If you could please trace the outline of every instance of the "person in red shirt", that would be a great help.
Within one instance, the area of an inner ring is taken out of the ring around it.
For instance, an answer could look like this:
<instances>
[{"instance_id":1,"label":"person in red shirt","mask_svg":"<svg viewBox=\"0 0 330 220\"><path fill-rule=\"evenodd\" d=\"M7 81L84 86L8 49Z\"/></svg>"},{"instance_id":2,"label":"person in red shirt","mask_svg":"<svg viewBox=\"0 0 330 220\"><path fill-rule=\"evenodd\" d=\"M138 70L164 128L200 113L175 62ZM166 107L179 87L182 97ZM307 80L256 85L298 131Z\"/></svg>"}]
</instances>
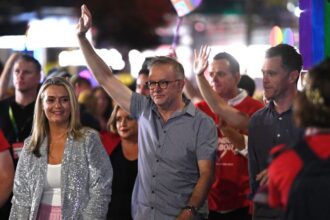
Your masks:
<instances>
[{"instance_id":1,"label":"person in red shirt","mask_svg":"<svg viewBox=\"0 0 330 220\"><path fill-rule=\"evenodd\" d=\"M313 153L322 160L330 159L330 149L329 145L330 141L330 67L330 59L328 59L309 71L304 91L298 95L296 100L294 101L293 110L295 122L299 127L305 128L305 135L303 138ZM268 203L273 207L278 207L286 210L288 206L289 197L292 185L302 169L304 165L302 160L294 149L286 149L273 159L268 169L269 180L268 185ZM284 145L279 145L272 149L271 154L274 155L281 151L283 151Z\"/></svg>"},{"instance_id":2,"label":"person in red shirt","mask_svg":"<svg viewBox=\"0 0 330 220\"><path fill-rule=\"evenodd\" d=\"M2 207L9 197L12 191L13 182L14 176L14 166L12 158L9 150L10 146L8 142L4 136L2 130L0 130L0 207Z\"/></svg>"},{"instance_id":3,"label":"person in red shirt","mask_svg":"<svg viewBox=\"0 0 330 220\"><path fill-rule=\"evenodd\" d=\"M214 182L208 195L209 208L210 212L209 216L209 220L217 219L218 220L240 220L251 219L251 215L249 214L250 202L248 198L249 192L249 185L248 166L246 154L247 150L246 145L247 133L246 133L249 117L255 112L263 107L262 103L250 97L245 90L239 89L238 85L240 78L239 64L233 56L227 53L219 53L214 57L209 69L209 83L204 75L204 73L209 63L207 63L209 51L208 47L202 47L198 55L195 53L194 71L197 76L197 81L202 94L205 99L195 105L208 115L212 117L218 127L218 146L216 163L215 168Z\"/></svg>"}]
</instances>

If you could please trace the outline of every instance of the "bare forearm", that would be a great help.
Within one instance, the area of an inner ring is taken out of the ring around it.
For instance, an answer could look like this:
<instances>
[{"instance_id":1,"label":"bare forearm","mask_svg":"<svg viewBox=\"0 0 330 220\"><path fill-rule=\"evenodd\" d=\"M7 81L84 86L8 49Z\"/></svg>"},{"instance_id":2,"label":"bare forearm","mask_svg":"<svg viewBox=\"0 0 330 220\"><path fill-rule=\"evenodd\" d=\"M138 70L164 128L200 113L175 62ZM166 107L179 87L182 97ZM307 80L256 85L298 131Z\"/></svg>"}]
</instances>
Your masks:
<instances>
[{"instance_id":1,"label":"bare forearm","mask_svg":"<svg viewBox=\"0 0 330 220\"><path fill-rule=\"evenodd\" d=\"M91 44L85 36L78 36L80 47L84 56L88 66L99 83L102 85L104 84L108 77L112 77L113 75L112 71L111 70L107 65L97 54Z\"/></svg>"},{"instance_id":2,"label":"bare forearm","mask_svg":"<svg viewBox=\"0 0 330 220\"><path fill-rule=\"evenodd\" d=\"M116 102L127 111L129 111L130 105L129 103L132 92L129 88L122 84L114 75L111 69L107 65L96 53L94 49L90 43L85 36L78 36L80 47L85 58L88 66L99 83Z\"/></svg>"},{"instance_id":3,"label":"bare forearm","mask_svg":"<svg viewBox=\"0 0 330 220\"><path fill-rule=\"evenodd\" d=\"M205 201L210 188L213 181L213 171L214 173L213 162L209 170L206 170L200 173L200 177L197 183L191 196L187 205L193 206L198 209Z\"/></svg>"},{"instance_id":4,"label":"bare forearm","mask_svg":"<svg viewBox=\"0 0 330 220\"><path fill-rule=\"evenodd\" d=\"M185 82L184 90L183 91L185 95L195 103L201 101L202 99L202 97L199 90L193 86L189 79L186 79Z\"/></svg>"},{"instance_id":5,"label":"bare forearm","mask_svg":"<svg viewBox=\"0 0 330 220\"><path fill-rule=\"evenodd\" d=\"M236 109L228 105L219 95L215 93L211 87L203 74L201 74L197 76L197 78L198 84L202 95L207 103L214 112L220 117L227 122L227 124L233 127L240 129L246 130L247 128L249 119L248 116L240 112Z\"/></svg>"},{"instance_id":6,"label":"bare forearm","mask_svg":"<svg viewBox=\"0 0 330 220\"><path fill-rule=\"evenodd\" d=\"M1 75L0 78L0 100L6 97L7 93L8 86L11 75L12 68L18 55L19 54L15 53L8 58L7 62L6 62Z\"/></svg>"},{"instance_id":7,"label":"bare forearm","mask_svg":"<svg viewBox=\"0 0 330 220\"><path fill-rule=\"evenodd\" d=\"M224 134L230 141L233 145L235 149L240 150L242 150L246 148L245 140L244 135L240 133L236 130L232 128L228 127L230 128L225 128L220 130L224 133Z\"/></svg>"}]
</instances>

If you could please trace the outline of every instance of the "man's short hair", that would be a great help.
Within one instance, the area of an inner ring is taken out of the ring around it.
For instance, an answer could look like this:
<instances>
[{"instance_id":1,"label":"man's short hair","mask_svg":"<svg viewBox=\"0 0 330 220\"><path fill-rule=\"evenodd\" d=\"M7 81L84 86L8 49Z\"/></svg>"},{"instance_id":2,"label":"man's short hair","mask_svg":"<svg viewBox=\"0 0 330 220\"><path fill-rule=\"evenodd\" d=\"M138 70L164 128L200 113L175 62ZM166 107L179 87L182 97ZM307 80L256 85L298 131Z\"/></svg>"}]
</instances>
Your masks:
<instances>
[{"instance_id":1,"label":"man's short hair","mask_svg":"<svg viewBox=\"0 0 330 220\"><path fill-rule=\"evenodd\" d=\"M265 57L267 58L271 58L276 56L280 56L282 58L283 68L291 72L292 71L296 70L299 72L301 71L303 62L302 60L302 56L299 54L295 48L287 44L279 44L279 45L269 48L266 52Z\"/></svg>"},{"instance_id":2,"label":"man's short hair","mask_svg":"<svg viewBox=\"0 0 330 220\"><path fill-rule=\"evenodd\" d=\"M246 90L247 91L249 96L253 97L255 90L256 86L254 81L250 76L246 75L242 75L238 84L238 87Z\"/></svg>"},{"instance_id":3,"label":"man's short hair","mask_svg":"<svg viewBox=\"0 0 330 220\"><path fill-rule=\"evenodd\" d=\"M155 65L161 65L168 64L172 65L174 69L176 72L177 76L183 79L185 78L184 69L181 63L180 63L176 60L170 57L166 56L156 56L150 61L149 68Z\"/></svg>"},{"instance_id":4,"label":"man's short hair","mask_svg":"<svg viewBox=\"0 0 330 220\"><path fill-rule=\"evenodd\" d=\"M143 68L139 71L138 75L144 75L149 76L149 69L145 68Z\"/></svg>"},{"instance_id":5,"label":"man's short hair","mask_svg":"<svg viewBox=\"0 0 330 220\"><path fill-rule=\"evenodd\" d=\"M19 60L24 60L24 61L33 63L36 69L36 71L39 75L40 74L42 69L41 66L41 65L38 60L37 61L34 57L27 54L20 54L17 59L16 62Z\"/></svg>"},{"instance_id":6,"label":"man's short hair","mask_svg":"<svg viewBox=\"0 0 330 220\"><path fill-rule=\"evenodd\" d=\"M236 74L240 74L240 66L237 60L230 54L225 52L221 52L221 53L216 54L213 59L214 60L219 60L224 59L228 61L229 63L229 68L231 73Z\"/></svg>"}]
</instances>

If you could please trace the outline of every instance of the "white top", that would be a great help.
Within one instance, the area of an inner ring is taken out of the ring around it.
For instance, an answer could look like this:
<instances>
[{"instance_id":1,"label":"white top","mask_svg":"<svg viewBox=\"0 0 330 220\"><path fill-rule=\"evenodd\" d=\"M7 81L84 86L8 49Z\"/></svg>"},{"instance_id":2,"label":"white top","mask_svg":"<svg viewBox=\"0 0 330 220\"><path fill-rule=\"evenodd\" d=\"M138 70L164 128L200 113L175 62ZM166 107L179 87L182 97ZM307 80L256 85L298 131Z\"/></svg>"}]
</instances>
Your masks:
<instances>
[{"instance_id":1,"label":"white top","mask_svg":"<svg viewBox=\"0 0 330 220\"><path fill-rule=\"evenodd\" d=\"M46 204L53 206L61 206L61 164L51 165L53 164L48 164L47 171L47 175L45 184L41 201L41 203Z\"/></svg>"}]
</instances>

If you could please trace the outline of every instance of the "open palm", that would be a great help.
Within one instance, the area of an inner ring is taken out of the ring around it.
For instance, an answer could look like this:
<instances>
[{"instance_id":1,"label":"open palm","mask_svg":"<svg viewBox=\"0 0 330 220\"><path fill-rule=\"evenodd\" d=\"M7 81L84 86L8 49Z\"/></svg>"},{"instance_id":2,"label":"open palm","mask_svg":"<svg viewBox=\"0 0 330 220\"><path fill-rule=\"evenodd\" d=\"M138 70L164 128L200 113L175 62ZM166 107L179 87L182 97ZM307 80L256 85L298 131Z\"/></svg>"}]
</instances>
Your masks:
<instances>
[{"instance_id":1,"label":"open palm","mask_svg":"<svg viewBox=\"0 0 330 220\"><path fill-rule=\"evenodd\" d=\"M78 23L77 28L77 32L78 36L86 35L84 34L89 30L92 25L92 17L91 13L87 7L86 5L82 5L81 8L81 16Z\"/></svg>"},{"instance_id":2,"label":"open palm","mask_svg":"<svg viewBox=\"0 0 330 220\"><path fill-rule=\"evenodd\" d=\"M208 60L211 49L206 45L205 46L201 46L199 53L198 54L197 50L194 50L194 57L193 70L194 74L199 75L203 74L208 66Z\"/></svg>"}]
</instances>

